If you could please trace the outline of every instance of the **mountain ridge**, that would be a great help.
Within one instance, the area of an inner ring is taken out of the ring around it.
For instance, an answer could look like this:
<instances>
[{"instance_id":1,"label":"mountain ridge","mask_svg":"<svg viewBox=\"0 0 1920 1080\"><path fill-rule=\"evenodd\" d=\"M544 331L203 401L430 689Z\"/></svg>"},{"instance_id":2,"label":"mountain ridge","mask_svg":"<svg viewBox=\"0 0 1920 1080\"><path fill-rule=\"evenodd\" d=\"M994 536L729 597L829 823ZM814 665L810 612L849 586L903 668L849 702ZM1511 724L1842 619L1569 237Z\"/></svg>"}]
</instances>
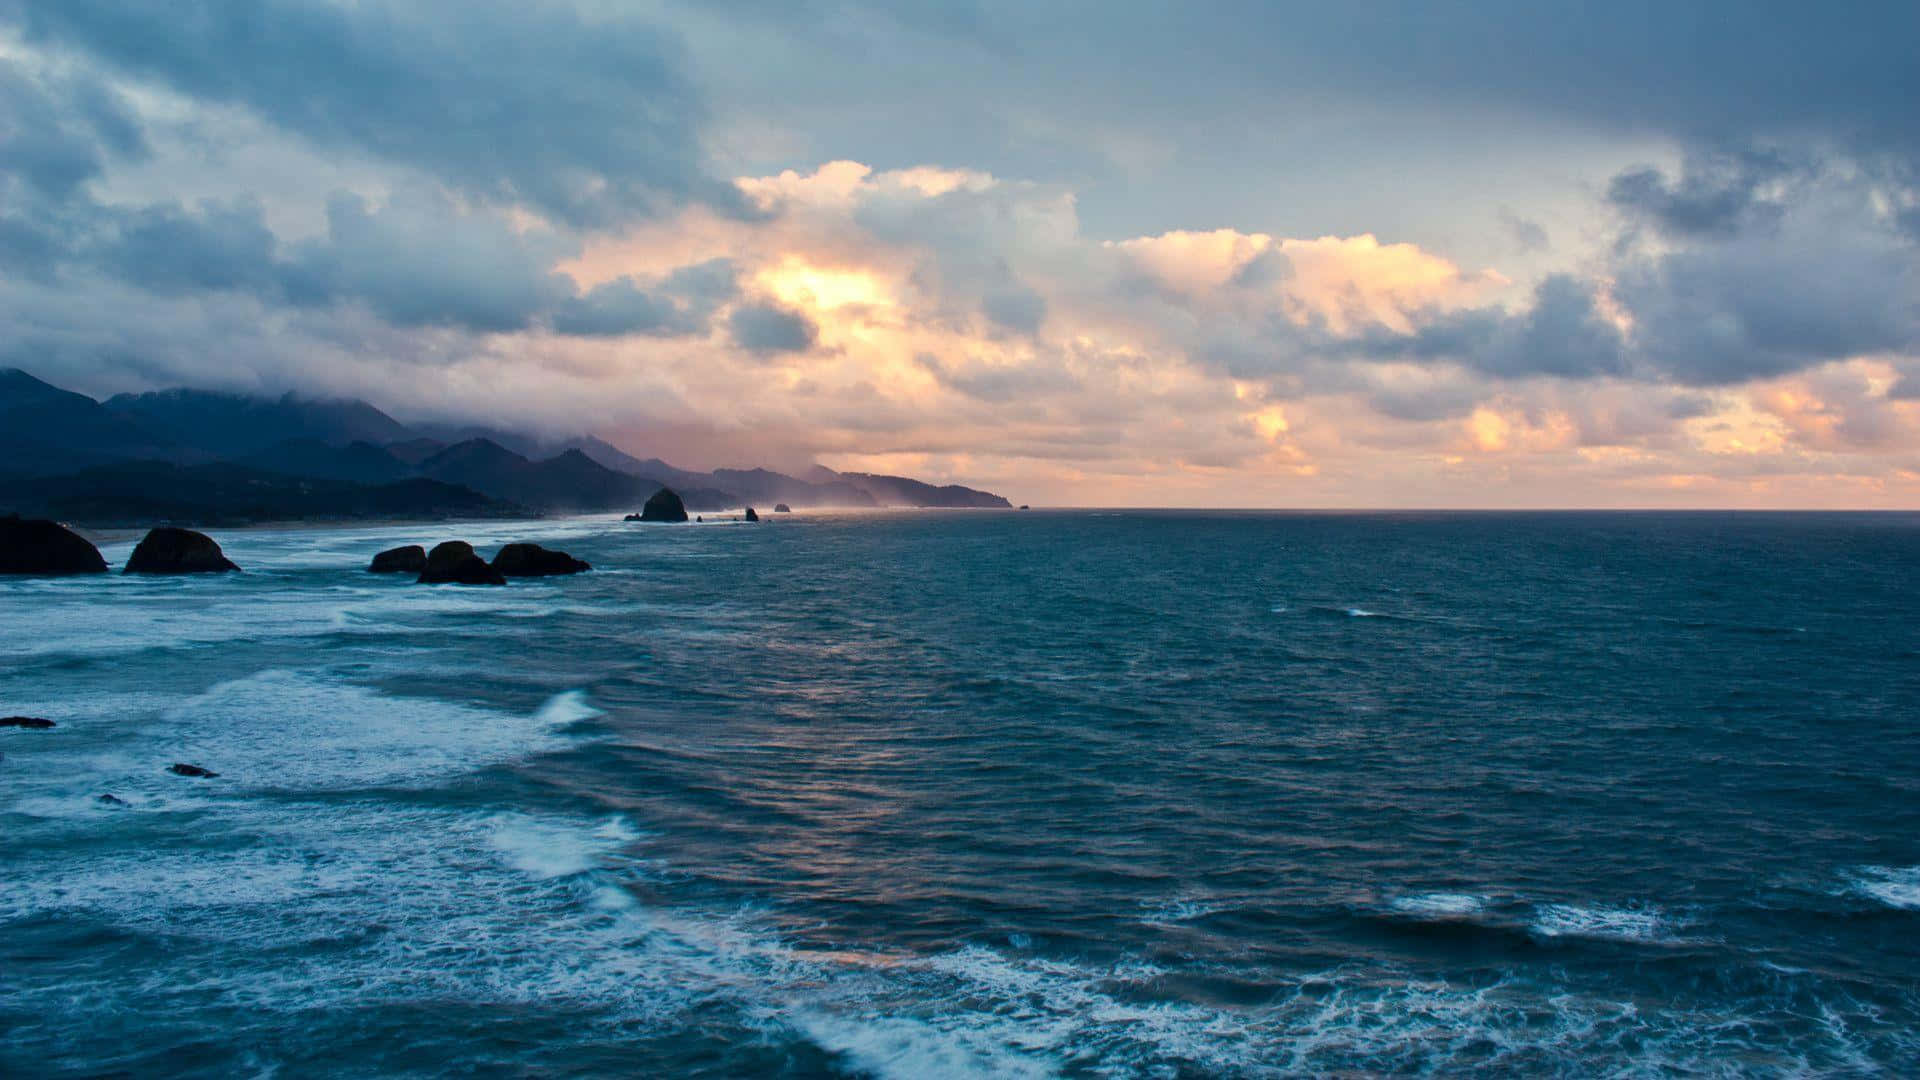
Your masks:
<instances>
[{"instance_id":1,"label":"mountain ridge","mask_svg":"<svg viewBox=\"0 0 1920 1080\"><path fill-rule=\"evenodd\" d=\"M802 479L765 468L684 470L657 458L641 459L589 433L554 440L480 425L405 424L364 400L306 398L289 392L277 398L186 388L113 395L104 402L55 386L17 368L0 369L0 508L55 505L64 478L72 504L103 508L117 500L137 505L143 475L166 489L169 505L234 516L266 507L300 516L298 492L307 491L318 516L338 516L364 504L390 514L412 494L430 515L466 505L481 514L632 509L663 487L675 489L689 509L704 512L782 503L801 508L893 506L1011 508L1002 496L975 489L865 473L840 473L815 465ZM196 502L180 484L195 476L208 485L206 500ZM347 491L355 487L383 491L379 498L353 498ZM175 472L134 469L162 464Z\"/></svg>"}]
</instances>

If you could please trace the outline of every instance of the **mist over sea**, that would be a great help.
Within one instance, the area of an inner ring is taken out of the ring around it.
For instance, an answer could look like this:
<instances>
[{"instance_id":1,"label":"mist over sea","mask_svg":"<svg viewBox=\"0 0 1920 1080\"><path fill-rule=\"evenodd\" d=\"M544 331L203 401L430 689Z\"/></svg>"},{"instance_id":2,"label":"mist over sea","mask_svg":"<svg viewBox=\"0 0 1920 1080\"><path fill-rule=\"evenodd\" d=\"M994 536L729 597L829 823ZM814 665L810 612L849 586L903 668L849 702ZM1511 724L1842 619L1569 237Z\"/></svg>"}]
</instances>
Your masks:
<instances>
[{"instance_id":1,"label":"mist over sea","mask_svg":"<svg viewBox=\"0 0 1920 1080\"><path fill-rule=\"evenodd\" d=\"M0 730L0 1075L722 1075L1236 1076L1353 1072L1912 1074L1920 1062L1920 515L1039 512L785 514L764 524L638 525L592 520L215 533L244 574L0 581L0 713L55 718L52 731ZM591 561L592 573L491 588L430 587L364 571L378 549L451 538L537 541ZM168 774L174 761L218 771L211 781ZM117 568L132 542L102 545Z\"/></svg>"}]
</instances>

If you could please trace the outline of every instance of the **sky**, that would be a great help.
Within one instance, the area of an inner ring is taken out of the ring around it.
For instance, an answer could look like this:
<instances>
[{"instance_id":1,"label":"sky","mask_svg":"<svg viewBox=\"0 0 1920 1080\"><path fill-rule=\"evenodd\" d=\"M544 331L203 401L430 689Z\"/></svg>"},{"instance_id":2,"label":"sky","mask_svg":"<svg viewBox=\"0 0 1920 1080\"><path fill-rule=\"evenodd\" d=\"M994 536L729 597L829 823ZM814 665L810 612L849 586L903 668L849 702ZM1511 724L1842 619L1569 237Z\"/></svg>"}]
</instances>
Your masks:
<instances>
[{"instance_id":1,"label":"sky","mask_svg":"<svg viewBox=\"0 0 1920 1080\"><path fill-rule=\"evenodd\" d=\"M0 0L0 363L94 395L176 386L366 398L404 419L468 419L562 435L585 432L686 467L819 464L979 485L1039 506L1915 508L1920 502L1920 4L1722 2L1051 2L871 3L860 0Z\"/></svg>"}]
</instances>

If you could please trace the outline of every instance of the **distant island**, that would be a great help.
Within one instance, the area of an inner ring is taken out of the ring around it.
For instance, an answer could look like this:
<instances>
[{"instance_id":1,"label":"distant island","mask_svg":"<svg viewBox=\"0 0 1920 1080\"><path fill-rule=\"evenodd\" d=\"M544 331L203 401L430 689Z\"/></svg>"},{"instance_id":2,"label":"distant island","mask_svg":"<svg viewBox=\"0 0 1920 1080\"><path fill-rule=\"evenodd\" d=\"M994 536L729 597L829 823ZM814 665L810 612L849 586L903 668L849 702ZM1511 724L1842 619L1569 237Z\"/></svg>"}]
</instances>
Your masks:
<instances>
[{"instance_id":1,"label":"distant island","mask_svg":"<svg viewBox=\"0 0 1920 1080\"><path fill-rule=\"evenodd\" d=\"M186 388L115 396L103 401L51 385L19 369L0 369L0 511L100 528L143 526L159 520L213 527L279 521L528 516L636 508L664 487L672 487L690 511L715 511L757 504L814 507L1012 508L1002 496L958 485L934 485L907 477L837 472L816 465L800 478L762 468L692 471L655 459L640 460L589 434L555 442L526 434L479 427L407 426L365 401L265 398Z\"/></svg>"}]
</instances>

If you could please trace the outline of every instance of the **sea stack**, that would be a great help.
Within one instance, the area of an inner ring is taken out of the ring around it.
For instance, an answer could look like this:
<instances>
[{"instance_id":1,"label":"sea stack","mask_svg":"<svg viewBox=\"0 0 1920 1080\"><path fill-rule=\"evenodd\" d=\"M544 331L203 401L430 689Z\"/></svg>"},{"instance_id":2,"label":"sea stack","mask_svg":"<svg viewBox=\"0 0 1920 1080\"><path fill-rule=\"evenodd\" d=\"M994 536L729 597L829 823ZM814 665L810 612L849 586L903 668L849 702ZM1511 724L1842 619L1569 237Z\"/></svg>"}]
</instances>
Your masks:
<instances>
[{"instance_id":1,"label":"sea stack","mask_svg":"<svg viewBox=\"0 0 1920 1080\"><path fill-rule=\"evenodd\" d=\"M99 552L90 542L53 521L41 519L22 519L17 516L0 517L0 575L68 575L106 572L107 566Z\"/></svg>"},{"instance_id":2,"label":"sea stack","mask_svg":"<svg viewBox=\"0 0 1920 1080\"><path fill-rule=\"evenodd\" d=\"M590 565L563 552L549 550L533 543L510 543L501 548L492 563L493 570L505 577L529 577L573 574L592 569Z\"/></svg>"},{"instance_id":3,"label":"sea stack","mask_svg":"<svg viewBox=\"0 0 1920 1080\"><path fill-rule=\"evenodd\" d=\"M759 522L759 517L754 508L749 506L745 508L745 512L744 517L746 522Z\"/></svg>"},{"instance_id":4,"label":"sea stack","mask_svg":"<svg viewBox=\"0 0 1920 1080\"><path fill-rule=\"evenodd\" d=\"M670 489L663 487L646 501L639 520L647 522L686 522L689 516L680 497Z\"/></svg>"},{"instance_id":5,"label":"sea stack","mask_svg":"<svg viewBox=\"0 0 1920 1080\"><path fill-rule=\"evenodd\" d=\"M485 585L505 585L505 579L474 552L470 544L463 541L448 541L435 546L427 556L426 563L418 579L418 583L433 584Z\"/></svg>"},{"instance_id":6,"label":"sea stack","mask_svg":"<svg viewBox=\"0 0 1920 1080\"><path fill-rule=\"evenodd\" d=\"M135 549L129 559L123 572L131 574L182 574L232 572L241 569L226 557L218 544L205 534L192 530L173 527L162 527L151 530Z\"/></svg>"},{"instance_id":7,"label":"sea stack","mask_svg":"<svg viewBox=\"0 0 1920 1080\"><path fill-rule=\"evenodd\" d=\"M786 503L777 503L774 507L774 513L791 513L791 508Z\"/></svg>"},{"instance_id":8,"label":"sea stack","mask_svg":"<svg viewBox=\"0 0 1920 1080\"><path fill-rule=\"evenodd\" d=\"M426 569L427 561L427 553L421 545L407 545L382 551L374 556L368 570L374 573L412 573L417 575Z\"/></svg>"}]
</instances>

